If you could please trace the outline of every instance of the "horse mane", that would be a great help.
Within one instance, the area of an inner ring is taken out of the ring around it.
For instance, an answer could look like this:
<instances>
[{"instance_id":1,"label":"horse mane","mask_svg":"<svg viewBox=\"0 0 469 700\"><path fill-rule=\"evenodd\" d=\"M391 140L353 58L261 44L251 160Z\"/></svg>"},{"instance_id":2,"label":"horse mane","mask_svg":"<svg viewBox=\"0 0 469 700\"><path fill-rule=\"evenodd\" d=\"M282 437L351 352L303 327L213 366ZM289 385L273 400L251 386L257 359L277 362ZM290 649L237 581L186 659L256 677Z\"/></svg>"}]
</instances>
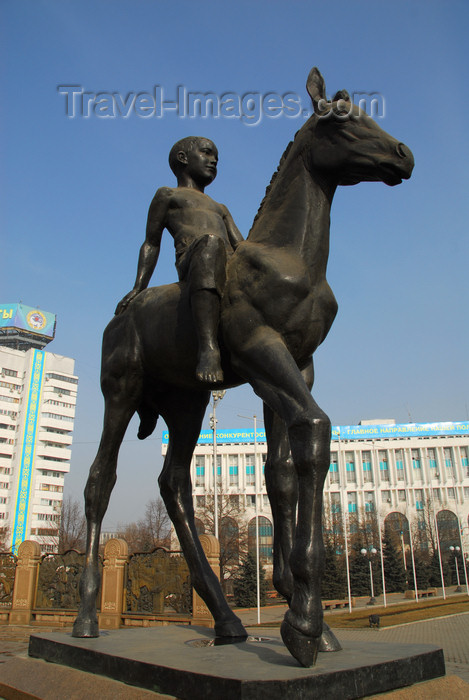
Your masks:
<instances>
[{"instance_id":1,"label":"horse mane","mask_svg":"<svg viewBox=\"0 0 469 700\"><path fill-rule=\"evenodd\" d=\"M276 170L273 174L269 183L266 188L265 193L251 227L250 233L261 213L266 200L279 173L289 153L294 142L294 140L290 141L281 157L278 165ZM296 133L295 136L296 139Z\"/></svg>"}]
</instances>

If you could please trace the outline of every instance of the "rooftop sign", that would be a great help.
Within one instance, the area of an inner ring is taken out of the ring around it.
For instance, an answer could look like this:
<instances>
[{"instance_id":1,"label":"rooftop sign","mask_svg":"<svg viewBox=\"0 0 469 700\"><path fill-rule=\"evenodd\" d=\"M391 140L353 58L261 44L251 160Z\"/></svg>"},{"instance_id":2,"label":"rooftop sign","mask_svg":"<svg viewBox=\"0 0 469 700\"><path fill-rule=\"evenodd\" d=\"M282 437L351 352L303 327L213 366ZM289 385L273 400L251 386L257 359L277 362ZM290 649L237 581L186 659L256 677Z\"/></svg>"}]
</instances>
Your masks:
<instances>
[{"instance_id":1,"label":"rooftop sign","mask_svg":"<svg viewBox=\"0 0 469 700\"><path fill-rule=\"evenodd\" d=\"M332 426L332 440L369 440L378 439L443 436L457 436L469 434L469 422L440 422L436 423L425 423L370 425ZM254 431L238 430L217 430L217 444L236 443L254 443ZM197 444L211 444L213 440L213 430L201 431ZM257 441L262 443L266 441L265 430L257 430ZM162 435L163 445L168 443L168 431L164 431Z\"/></svg>"},{"instance_id":2,"label":"rooftop sign","mask_svg":"<svg viewBox=\"0 0 469 700\"><path fill-rule=\"evenodd\" d=\"M53 339L55 335L56 319L56 315L49 312L42 311L36 308L28 306L21 304L0 304L0 328L9 328L23 330Z\"/></svg>"}]
</instances>

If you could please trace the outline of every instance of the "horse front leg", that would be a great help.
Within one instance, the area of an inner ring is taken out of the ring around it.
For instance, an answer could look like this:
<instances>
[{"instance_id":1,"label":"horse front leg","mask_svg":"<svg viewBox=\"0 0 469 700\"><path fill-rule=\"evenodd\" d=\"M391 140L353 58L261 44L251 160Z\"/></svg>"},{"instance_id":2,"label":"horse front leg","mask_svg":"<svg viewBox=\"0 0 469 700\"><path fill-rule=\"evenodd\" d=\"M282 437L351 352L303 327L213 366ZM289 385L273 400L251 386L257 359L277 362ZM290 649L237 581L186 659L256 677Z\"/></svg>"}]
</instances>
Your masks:
<instances>
[{"instance_id":1,"label":"horse front leg","mask_svg":"<svg viewBox=\"0 0 469 700\"><path fill-rule=\"evenodd\" d=\"M329 469L331 426L329 419L312 398L308 385L280 336L271 329L262 326L258 332L250 335L249 342L239 341L233 360L233 367L250 382L256 392L263 400L285 423L298 483L298 496L297 519L294 541L289 560L293 583L290 605L281 628L282 637L291 654L304 666L311 666L315 663L321 640L323 628L323 614L321 600L321 582L324 566L324 547L322 533L322 494L325 478Z\"/></svg>"},{"instance_id":2,"label":"horse front leg","mask_svg":"<svg viewBox=\"0 0 469 700\"><path fill-rule=\"evenodd\" d=\"M273 555L273 584L276 590L290 603L294 584L289 561L294 541L298 492L297 478L290 450L288 435L285 422L264 403L264 420L268 449L265 467L265 481L273 518L274 530Z\"/></svg>"},{"instance_id":3,"label":"horse front leg","mask_svg":"<svg viewBox=\"0 0 469 700\"><path fill-rule=\"evenodd\" d=\"M298 514L294 545L290 557L290 566L294 581L294 587L291 602L281 627L282 638L292 654L304 666L314 665L320 646L323 628L323 615L321 599L321 581L324 568L324 548L322 530L323 486L329 465L331 429L330 421L312 399L308 414L303 423L290 424L289 431L290 445L298 479Z\"/></svg>"},{"instance_id":4,"label":"horse front leg","mask_svg":"<svg viewBox=\"0 0 469 700\"><path fill-rule=\"evenodd\" d=\"M224 596L219 580L209 565L196 531L192 495L192 487L190 475L190 465L193 452L199 436L203 418L209 397L209 392L186 392L180 391L165 398L165 407L161 407L161 413L168 427L169 433L168 449L163 468L159 478L160 491L175 529L191 574L191 583L206 604L214 618L216 636L227 640L238 641L247 637L247 633L238 617L233 613Z\"/></svg>"},{"instance_id":5,"label":"horse front leg","mask_svg":"<svg viewBox=\"0 0 469 700\"><path fill-rule=\"evenodd\" d=\"M298 482L296 472L291 455L289 438L285 422L264 403L264 418L268 447L268 453L265 468L266 485L270 501L274 524L273 582L275 587L287 600L290 606L294 585L294 581L290 565L290 559L295 535L296 513L298 497ZM319 645L319 651L338 651L342 649L340 643L328 625L323 620L323 629ZM314 369L312 361L302 371L302 375L310 392L314 382Z\"/></svg>"}]
</instances>

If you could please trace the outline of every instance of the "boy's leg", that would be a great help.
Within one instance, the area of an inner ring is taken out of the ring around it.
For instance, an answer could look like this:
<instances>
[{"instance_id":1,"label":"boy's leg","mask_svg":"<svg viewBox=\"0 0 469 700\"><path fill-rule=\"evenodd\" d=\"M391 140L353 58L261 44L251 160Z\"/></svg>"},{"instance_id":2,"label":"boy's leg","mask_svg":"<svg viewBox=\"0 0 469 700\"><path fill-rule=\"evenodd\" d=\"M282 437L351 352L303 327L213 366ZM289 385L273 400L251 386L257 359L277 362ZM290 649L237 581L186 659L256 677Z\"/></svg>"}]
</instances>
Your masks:
<instances>
[{"instance_id":1,"label":"boy's leg","mask_svg":"<svg viewBox=\"0 0 469 700\"><path fill-rule=\"evenodd\" d=\"M222 382L223 378L218 341L218 332L220 312L220 301L226 278L226 250L224 241L217 236L210 234L201 237L191 252L191 258L187 278L190 290L192 312L198 340L198 359L196 375L199 380L208 383L215 383Z\"/></svg>"},{"instance_id":2,"label":"boy's leg","mask_svg":"<svg viewBox=\"0 0 469 700\"><path fill-rule=\"evenodd\" d=\"M214 289L202 289L192 293L191 300L192 311L198 339L198 360L196 374L198 380L209 383L216 383L224 381L217 338L220 310L220 298Z\"/></svg>"}]
</instances>

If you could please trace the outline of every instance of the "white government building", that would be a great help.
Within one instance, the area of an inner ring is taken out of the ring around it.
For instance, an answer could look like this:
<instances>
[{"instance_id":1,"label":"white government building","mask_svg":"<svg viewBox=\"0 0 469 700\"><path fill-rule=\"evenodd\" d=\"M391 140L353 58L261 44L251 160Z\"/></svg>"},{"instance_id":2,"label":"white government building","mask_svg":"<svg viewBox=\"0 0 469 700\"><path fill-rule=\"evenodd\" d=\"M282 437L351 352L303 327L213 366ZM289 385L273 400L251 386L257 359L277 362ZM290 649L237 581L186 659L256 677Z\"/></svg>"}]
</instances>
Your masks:
<instances>
[{"instance_id":1,"label":"white government building","mask_svg":"<svg viewBox=\"0 0 469 700\"><path fill-rule=\"evenodd\" d=\"M454 520L461 533L461 545L464 553L469 554L469 422L451 422L416 424L396 424L394 420L363 421L357 426L337 426L332 428L331 461L325 485L325 499L332 513L348 514L375 511L381 522L392 513L401 515L413 526L423 515L424 503L430 503L439 526L440 536L444 540L444 524ZM265 431L258 430L254 444L254 431L232 430L217 430L216 443L218 482L218 492L239 500L241 507L245 507L248 520L255 529L256 506L259 519L261 549L266 559L270 558L272 543L272 519L263 474L266 452ZM191 464L191 473L195 512L204 506L206 496L214 492L213 454L213 430L201 432ZM166 455L168 435L165 431L162 442L162 452Z\"/></svg>"},{"instance_id":2,"label":"white government building","mask_svg":"<svg viewBox=\"0 0 469 700\"><path fill-rule=\"evenodd\" d=\"M60 515L63 498L64 476L70 471L71 448L76 402L78 378L74 373L75 360L45 351L43 347L55 337L56 315L22 304L2 304L0 308L0 529L6 537L7 547L16 552L22 540L31 539L38 541L43 552L53 552L57 550Z\"/></svg>"}]
</instances>

